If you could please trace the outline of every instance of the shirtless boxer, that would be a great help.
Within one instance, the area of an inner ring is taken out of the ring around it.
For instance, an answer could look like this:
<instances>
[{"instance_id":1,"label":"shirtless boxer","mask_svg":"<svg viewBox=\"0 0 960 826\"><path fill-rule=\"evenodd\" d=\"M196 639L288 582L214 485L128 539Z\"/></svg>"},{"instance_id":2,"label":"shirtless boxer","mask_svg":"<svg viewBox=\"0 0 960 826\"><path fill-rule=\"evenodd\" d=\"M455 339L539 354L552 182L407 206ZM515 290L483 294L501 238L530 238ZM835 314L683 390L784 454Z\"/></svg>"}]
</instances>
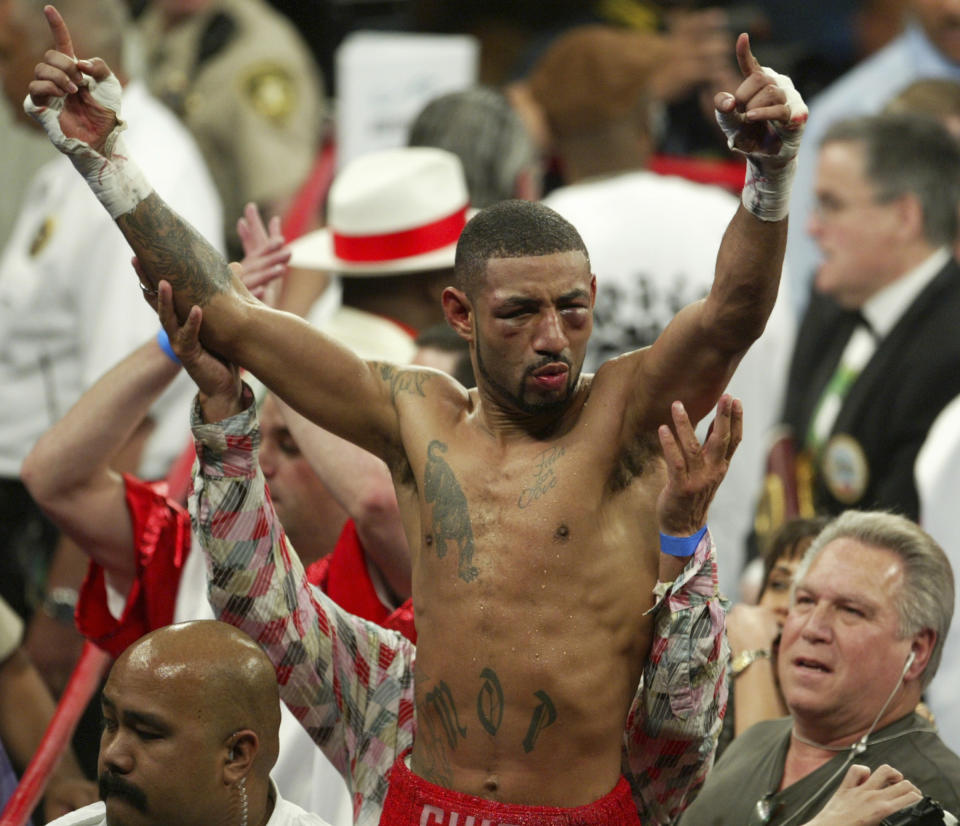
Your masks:
<instances>
[{"instance_id":1,"label":"shirtless boxer","mask_svg":"<svg viewBox=\"0 0 960 826\"><path fill-rule=\"evenodd\" d=\"M650 608L659 565L656 505L666 474L657 439L678 399L696 422L711 409L744 352L761 332L776 296L786 230L786 205L805 108L787 78L762 71L742 34L736 52L744 79L734 94L717 95L718 119L735 146L748 155L748 186L719 251L715 283L707 298L682 310L652 347L612 360L592 376L580 376L596 287L587 254L575 229L543 205L509 201L482 211L462 229L453 285L442 295L447 320L469 343L479 387L470 391L436 372L362 361L297 318L268 309L247 294L225 262L154 194L118 141L109 67L97 59L75 61L66 27L53 8L46 7L56 46L38 67L27 105L86 178L135 250L145 271L147 293L169 280L179 318L203 312L202 343L249 370L305 416L382 457L391 468L413 555L413 589L419 638L415 683L418 729L406 775L423 782L422 795L451 790L464 797L537 807L535 823L570 822L563 809L577 806L578 823L610 823L611 794L622 795L620 748L625 716L648 654L651 634ZM665 545L679 544L675 575L699 542L688 512L677 513ZM376 239L415 247L446 241L443 229L462 226L463 213L438 217L434 237ZM383 822L418 822L426 809L391 815L391 786ZM362 254L365 239L338 239L351 254Z\"/></svg>"}]
</instances>

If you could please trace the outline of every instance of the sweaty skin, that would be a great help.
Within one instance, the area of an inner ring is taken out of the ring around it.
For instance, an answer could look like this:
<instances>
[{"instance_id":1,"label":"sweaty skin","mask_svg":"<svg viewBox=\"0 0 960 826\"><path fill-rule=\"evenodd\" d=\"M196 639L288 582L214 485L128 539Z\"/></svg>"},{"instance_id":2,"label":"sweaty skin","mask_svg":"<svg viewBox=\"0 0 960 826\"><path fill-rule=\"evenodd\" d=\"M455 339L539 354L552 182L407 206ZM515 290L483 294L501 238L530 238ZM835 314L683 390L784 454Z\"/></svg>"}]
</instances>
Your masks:
<instances>
[{"instance_id":1,"label":"sweaty skin","mask_svg":"<svg viewBox=\"0 0 960 826\"><path fill-rule=\"evenodd\" d=\"M153 193L116 221L137 254L150 287L169 280L177 315L183 321L195 304L202 307L201 339L206 347L250 371L305 417L380 456L391 469L413 555L413 589L419 637L415 688L419 727L411 763L415 773L461 792L517 803L562 806L586 805L611 790L618 780L624 720L649 649L651 625L644 616L658 572L657 500L666 477L656 429L671 420L671 402L682 401L694 422L711 410L747 347L760 335L777 293L787 222L760 220L741 206L719 250L715 282L707 298L682 310L652 347L606 363L593 378L579 376L590 331L595 282L581 251L487 260L484 278L470 295L450 286L442 298L448 322L469 342L479 387L469 392L435 371L364 362L296 317L271 310L250 296L224 262ZM745 145L769 142L770 121L789 122L784 93L762 72L742 35L736 49L744 81L717 106L742 113ZM64 131L87 128L91 118L74 116L83 103L67 85L84 71L98 77L109 71L101 61L74 61L66 27L48 6L57 49L47 54L30 89L36 106L55 95L70 95L61 120ZM669 532L687 536L702 525L679 522Z\"/></svg>"},{"instance_id":2,"label":"sweaty skin","mask_svg":"<svg viewBox=\"0 0 960 826\"><path fill-rule=\"evenodd\" d=\"M484 348L489 382L505 420L489 426L478 390L468 394L439 376L393 397L402 421L412 423L404 439L412 480L395 473L402 501L417 505L421 530L414 561L414 596L419 634L416 687L419 728L411 768L434 783L497 799L545 805L581 805L609 792L620 772L619 745L626 713L648 652L652 624L643 614L651 605L659 561L655 507L665 476L655 434L639 438L627 457L614 440L593 437L621 429L622 406L585 404L601 379L576 379L572 371L556 367L557 379L539 379L521 367L539 363L535 353L551 349L578 365L589 333L590 273L581 253L563 253L545 257L491 262L487 294L498 314L502 296L523 296L539 305L526 316L494 318ZM566 398L564 413L548 417L548 434L536 433L543 418L504 407L511 392L517 405ZM555 335L567 346L536 346L538 335ZM541 286L547 273L563 274L551 290ZM557 297L578 293L579 297L565 305ZM515 346L526 338L530 349Z\"/></svg>"}]
</instances>

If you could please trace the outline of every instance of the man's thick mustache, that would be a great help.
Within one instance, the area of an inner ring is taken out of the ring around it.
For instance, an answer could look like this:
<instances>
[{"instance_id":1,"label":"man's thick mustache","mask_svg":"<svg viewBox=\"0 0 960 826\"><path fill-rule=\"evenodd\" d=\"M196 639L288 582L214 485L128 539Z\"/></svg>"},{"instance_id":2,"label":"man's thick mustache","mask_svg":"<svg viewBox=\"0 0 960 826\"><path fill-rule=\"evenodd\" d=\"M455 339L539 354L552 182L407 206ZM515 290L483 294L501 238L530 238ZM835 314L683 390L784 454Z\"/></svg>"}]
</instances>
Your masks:
<instances>
[{"instance_id":1,"label":"man's thick mustache","mask_svg":"<svg viewBox=\"0 0 960 826\"><path fill-rule=\"evenodd\" d=\"M147 799L144 791L137 786L108 771L103 771L99 777L99 792L101 799L105 801L111 796L122 798L139 811L147 812Z\"/></svg>"}]
</instances>

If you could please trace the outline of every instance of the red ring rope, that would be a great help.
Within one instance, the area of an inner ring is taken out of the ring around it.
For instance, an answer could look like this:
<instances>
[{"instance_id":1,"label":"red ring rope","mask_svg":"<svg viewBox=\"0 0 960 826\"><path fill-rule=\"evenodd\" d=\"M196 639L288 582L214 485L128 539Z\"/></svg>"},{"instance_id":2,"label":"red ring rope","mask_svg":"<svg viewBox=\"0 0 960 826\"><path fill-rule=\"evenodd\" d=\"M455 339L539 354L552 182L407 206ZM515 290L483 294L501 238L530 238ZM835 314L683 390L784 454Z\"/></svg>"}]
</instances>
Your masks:
<instances>
[{"instance_id":1,"label":"red ring rope","mask_svg":"<svg viewBox=\"0 0 960 826\"><path fill-rule=\"evenodd\" d=\"M26 769L17 787L0 816L0 826L24 826L42 796L51 772L71 738L81 715L98 687L110 661L110 655L87 640L41 743Z\"/></svg>"}]
</instances>

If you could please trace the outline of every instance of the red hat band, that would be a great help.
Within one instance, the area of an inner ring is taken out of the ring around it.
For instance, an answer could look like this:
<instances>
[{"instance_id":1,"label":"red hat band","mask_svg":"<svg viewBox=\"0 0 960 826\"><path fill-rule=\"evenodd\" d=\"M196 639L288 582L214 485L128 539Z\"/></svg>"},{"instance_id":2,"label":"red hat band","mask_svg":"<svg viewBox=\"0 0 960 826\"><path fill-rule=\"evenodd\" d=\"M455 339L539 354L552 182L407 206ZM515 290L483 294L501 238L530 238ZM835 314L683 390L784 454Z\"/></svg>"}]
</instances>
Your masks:
<instances>
[{"instance_id":1,"label":"red hat band","mask_svg":"<svg viewBox=\"0 0 960 826\"><path fill-rule=\"evenodd\" d=\"M467 204L452 214L425 225L397 232L373 235L351 236L331 231L334 254L340 259L351 262L384 262L428 253L456 242L466 224Z\"/></svg>"}]
</instances>

